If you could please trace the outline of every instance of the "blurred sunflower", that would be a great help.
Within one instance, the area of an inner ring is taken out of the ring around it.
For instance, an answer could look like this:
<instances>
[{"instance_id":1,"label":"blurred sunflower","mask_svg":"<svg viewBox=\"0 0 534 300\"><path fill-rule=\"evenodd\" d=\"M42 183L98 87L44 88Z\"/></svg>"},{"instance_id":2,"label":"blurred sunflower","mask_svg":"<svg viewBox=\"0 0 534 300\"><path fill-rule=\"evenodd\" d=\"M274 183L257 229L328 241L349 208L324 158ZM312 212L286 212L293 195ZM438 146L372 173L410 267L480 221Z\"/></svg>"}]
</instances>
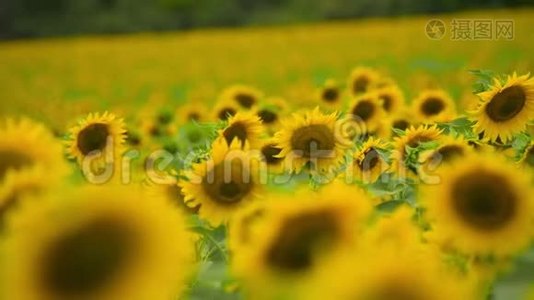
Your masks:
<instances>
[{"instance_id":1,"label":"blurred sunflower","mask_svg":"<svg viewBox=\"0 0 534 300\"><path fill-rule=\"evenodd\" d=\"M327 290L328 298L344 300L354 299L363 300L377 300L408 299L412 300L427 299L439 300L458 299L478 299L474 296L472 280L465 280L468 278L459 278L442 264L440 256L435 251L429 251L421 246L417 249L410 248L410 252L406 248L376 247L362 250L339 257L336 262L331 264L331 268L325 271L305 292L301 299L324 299ZM444 290L444 286L453 287ZM337 277L339 280L330 280Z\"/></svg>"},{"instance_id":2,"label":"blurred sunflower","mask_svg":"<svg viewBox=\"0 0 534 300\"><path fill-rule=\"evenodd\" d=\"M261 187L259 169L259 158L253 157L246 144L243 149L238 140L234 140L230 146L225 141L219 139L213 143L210 159L193 165L192 169L185 172L187 179L179 182L186 204L191 207L200 206L198 214L214 227L230 220L237 210L258 198Z\"/></svg>"},{"instance_id":3,"label":"blurred sunflower","mask_svg":"<svg viewBox=\"0 0 534 300\"><path fill-rule=\"evenodd\" d=\"M438 89L423 90L412 102L412 109L416 117L419 121L424 123L445 122L452 120L455 116L456 113L454 101L450 97L446 91Z\"/></svg>"},{"instance_id":4,"label":"blurred sunflower","mask_svg":"<svg viewBox=\"0 0 534 300\"><path fill-rule=\"evenodd\" d=\"M334 107L338 106L341 102L342 95L341 90L339 85L336 81L332 79L328 79L324 84L317 92L317 97L320 102L325 105L330 107Z\"/></svg>"},{"instance_id":5,"label":"blurred sunflower","mask_svg":"<svg viewBox=\"0 0 534 300\"><path fill-rule=\"evenodd\" d=\"M181 105L177 110L177 114L179 123L182 124L190 122L199 122L206 121L207 108L203 105L201 101L190 101L185 104Z\"/></svg>"},{"instance_id":6,"label":"blurred sunflower","mask_svg":"<svg viewBox=\"0 0 534 300\"><path fill-rule=\"evenodd\" d=\"M261 152L261 158L267 167L268 171L275 174L284 172L284 162L285 162L284 158L279 156L282 150L281 148L277 147L276 142L272 139L265 141L260 150Z\"/></svg>"},{"instance_id":7,"label":"blurred sunflower","mask_svg":"<svg viewBox=\"0 0 534 300\"><path fill-rule=\"evenodd\" d=\"M67 143L68 149L68 153L71 158L76 158L80 165L85 158L97 156L102 157L96 160L101 163L109 153L114 158L123 151L123 145L126 138L126 132L125 125L122 119L118 118L113 113L104 112L103 114L97 113L91 113L86 117L78 122L78 124L69 130L70 135L70 139Z\"/></svg>"},{"instance_id":8,"label":"blurred sunflower","mask_svg":"<svg viewBox=\"0 0 534 300\"><path fill-rule=\"evenodd\" d=\"M348 114L351 119L359 124L365 132L372 133L377 129L380 123L383 119L385 117L385 113L383 109L377 94L373 92L369 92L371 93L366 93L355 98L351 105L350 103Z\"/></svg>"},{"instance_id":9,"label":"blurred sunflower","mask_svg":"<svg viewBox=\"0 0 534 300\"><path fill-rule=\"evenodd\" d=\"M238 105L232 102L226 101L218 101L214 108L213 113L214 114L213 119L219 121L225 121L236 114L240 109Z\"/></svg>"},{"instance_id":10,"label":"blurred sunflower","mask_svg":"<svg viewBox=\"0 0 534 300\"><path fill-rule=\"evenodd\" d=\"M384 151L389 146L381 140L371 137L353 154L353 163L351 168L353 173L353 177L359 181L366 183L371 183L376 181L380 175L388 169L388 163L382 156L379 151Z\"/></svg>"},{"instance_id":11,"label":"blurred sunflower","mask_svg":"<svg viewBox=\"0 0 534 300\"><path fill-rule=\"evenodd\" d=\"M338 136L336 129L337 116L335 112L327 115L320 112L318 107L313 110L294 114L292 119L284 123L282 129L276 133L274 138L278 147L282 149L280 156L285 158L288 163L288 167L293 171L298 172L308 163L312 164L314 168L320 171L329 170L339 165L343 159L343 155L345 150L348 146L345 140Z\"/></svg>"},{"instance_id":12,"label":"blurred sunflower","mask_svg":"<svg viewBox=\"0 0 534 300\"><path fill-rule=\"evenodd\" d=\"M441 179L441 183L421 186L421 199L426 207L429 221L438 235L459 250L468 254L489 254L504 255L513 254L529 245L532 237L533 205L531 196L533 191L530 181L530 175L521 171L495 155L472 155L462 160L439 169L438 174Z\"/></svg>"},{"instance_id":13,"label":"blurred sunflower","mask_svg":"<svg viewBox=\"0 0 534 300\"><path fill-rule=\"evenodd\" d=\"M19 176L24 177L24 173L36 167L46 170L51 176L66 175L68 168L64 160L62 146L60 142L56 140L50 131L42 125L34 122L28 119L6 119L0 123L0 190L2 188L7 179L11 176Z\"/></svg>"},{"instance_id":14,"label":"blurred sunflower","mask_svg":"<svg viewBox=\"0 0 534 300\"><path fill-rule=\"evenodd\" d=\"M423 151L419 156L419 163L417 166L417 173L421 175L429 175L435 173L439 167L452 163L458 159L460 159L474 153L474 149L470 146L466 140L461 137L454 138L450 136L442 136L438 141L439 145L434 149Z\"/></svg>"},{"instance_id":15,"label":"blurred sunflower","mask_svg":"<svg viewBox=\"0 0 534 300\"><path fill-rule=\"evenodd\" d=\"M531 167L534 167L534 141L531 141L529 145L526 147L520 160L520 163L524 164Z\"/></svg>"},{"instance_id":16,"label":"blurred sunflower","mask_svg":"<svg viewBox=\"0 0 534 300\"><path fill-rule=\"evenodd\" d=\"M168 299L179 296L193 258L192 237L186 231L183 218L168 202L160 198L144 199L136 189L120 187L97 187L93 186L52 193L44 199L27 199L16 214L12 214L7 224L11 234L6 238L4 246L4 271L10 276L1 276L7 299L148 299Z\"/></svg>"},{"instance_id":17,"label":"blurred sunflower","mask_svg":"<svg viewBox=\"0 0 534 300\"><path fill-rule=\"evenodd\" d=\"M220 101L229 101L234 103L244 109L250 109L257 105L263 96L262 92L252 87L244 85L233 85L223 90L220 96Z\"/></svg>"},{"instance_id":18,"label":"blurred sunflower","mask_svg":"<svg viewBox=\"0 0 534 300\"><path fill-rule=\"evenodd\" d=\"M63 178L56 173L50 173L49 170L39 167L33 168L24 173L24 176L7 176L0 188L0 236L4 228L4 223L8 215L18 208L22 199L29 196L42 196L48 191L58 186Z\"/></svg>"},{"instance_id":19,"label":"blurred sunflower","mask_svg":"<svg viewBox=\"0 0 534 300\"><path fill-rule=\"evenodd\" d=\"M393 114L400 110L405 104L404 94L400 88L396 85L387 85L376 90L377 95L382 105L382 107L387 114Z\"/></svg>"},{"instance_id":20,"label":"blurred sunflower","mask_svg":"<svg viewBox=\"0 0 534 300\"><path fill-rule=\"evenodd\" d=\"M245 112L239 112L228 119L228 123L225 128L221 129L218 134L219 138L225 140L229 146L236 139L243 147L246 141L251 149L257 149L261 144L261 139L264 132L264 128L260 118L253 113Z\"/></svg>"},{"instance_id":21,"label":"blurred sunflower","mask_svg":"<svg viewBox=\"0 0 534 300\"><path fill-rule=\"evenodd\" d=\"M371 68L363 67L356 67L351 73L348 79L347 85L350 95L355 96L366 92L370 90L379 80L381 76L377 71Z\"/></svg>"},{"instance_id":22,"label":"blurred sunflower","mask_svg":"<svg viewBox=\"0 0 534 300\"><path fill-rule=\"evenodd\" d=\"M327 261L346 251L351 251L358 241L358 234L363 228L363 224L371 211L370 201L365 194L356 187L337 182L324 187L316 194L304 191L297 191L297 197L289 196L275 195L273 199L266 199L264 208L260 219L256 219L253 228L254 235L250 236L252 240L235 249L232 264L234 272L238 278L243 279L245 286L260 295L270 295L273 299L286 293L303 286L313 278L315 273L325 267Z\"/></svg>"},{"instance_id":23,"label":"blurred sunflower","mask_svg":"<svg viewBox=\"0 0 534 300\"><path fill-rule=\"evenodd\" d=\"M415 165L419 162L419 157L409 157L409 150L415 148L419 147L422 143L426 143L436 141L441 137L442 131L435 125L431 126L425 125L419 125L421 126L408 128L403 136L397 137L395 138L393 143L394 149L392 153L392 171L401 178L411 177L417 174L417 170ZM408 161L408 159L412 159L414 161Z\"/></svg>"},{"instance_id":24,"label":"blurred sunflower","mask_svg":"<svg viewBox=\"0 0 534 300\"><path fill-rule=\"evenodd\" d=\"M483 135L493 141L499 140L505 143L512 139L513 135L526 130L528 121L533 119L534 115L534 78L530 78L529 74L518 76L514 73L512 76L508 76L505 82L501 82L498 78L494 78L494 84L486 91L478 94L480 100L477 107L472 113L472 118L476 121L473 128L475 132Z\"/></svg>"}]
</instances>

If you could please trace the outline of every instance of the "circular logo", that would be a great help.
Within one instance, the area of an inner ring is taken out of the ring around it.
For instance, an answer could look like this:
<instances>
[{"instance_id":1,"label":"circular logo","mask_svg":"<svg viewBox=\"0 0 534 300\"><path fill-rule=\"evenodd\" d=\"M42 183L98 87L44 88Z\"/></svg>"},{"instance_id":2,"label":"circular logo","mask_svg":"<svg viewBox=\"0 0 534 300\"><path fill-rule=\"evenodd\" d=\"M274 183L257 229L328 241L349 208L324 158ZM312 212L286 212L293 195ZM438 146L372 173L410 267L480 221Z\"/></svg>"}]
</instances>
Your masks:
<instances>
[{"instance_id":1,"label":"circular logo","mask_svg":"<svg viewBox=\"0 0 534 300\"><path fill-rule=\"evenodd\" d=\"M437 19L433 19L429 21L428 21L425 28L425 32L428 38L432 39L433 40L438 40L442 39L445 34L445 23L441 20Z\"/></svg>"}]
</instances>

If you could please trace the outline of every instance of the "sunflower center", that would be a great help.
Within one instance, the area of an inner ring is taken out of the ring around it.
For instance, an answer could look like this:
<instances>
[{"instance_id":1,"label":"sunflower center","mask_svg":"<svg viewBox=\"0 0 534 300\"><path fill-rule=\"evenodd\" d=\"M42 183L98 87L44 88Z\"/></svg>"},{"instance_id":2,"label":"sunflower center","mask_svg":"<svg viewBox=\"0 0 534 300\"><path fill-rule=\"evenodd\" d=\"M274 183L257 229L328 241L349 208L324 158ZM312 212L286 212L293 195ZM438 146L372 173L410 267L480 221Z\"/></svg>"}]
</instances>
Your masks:
<instances>
[{"instance_id":1,"label":"sunflower center","mask_svg":"<svg viewBox=\"0 0 534 300\"><path fill-rule=\"evenodd\" d=\"M278 118L278 115L275 113L269 110L265 109L258 111L258 115L263 123L266 124L270 124L276 122Z\"/></svg>"},{"instance_id":2,"label":"sunflower center","mask_svg":"<svg viewBox=\"0 0 534 300\"><path fill-rule=\"evenodd\" d=\"M288 218L283 223L276 237L269 248L266 254L267 263L272 267L282 271L295 272L304 271L312 267L314 258L318 251L327 251L334 243L339 235L339 229L335 218L330 212L324 211L319 211L315 212L310 212Z\"/></svg>"},{"instance_id":3,"label":"sunflower center","mask_svg":"<svg viewBox=\"0 0 534 300\"><path fill-rule=\"evenodd\" d=\"M281 152L281 149L277 147L273 144L269 144L262 147L261 152L265 159L265 162L270 165L274 165L280 162L280 161L284 159L276 156Z\"/></svg>"},{"instance_id":4,"label":"sunflower center","mask_svg":"<svg viewBox=\"0 0 534 300\"><path fill-rule=\"evenodd\" d=\"M388 300L392 299L401 300L423 300L427 297L422 297L421 293L415 288L411 285L408 285L404 283L396 282L399 280L393 280L390 282L386 282L380 286L380 290L376 291L369 297L364 299L381 300Z\"/></svg>"},{"instance_id":5,"label":"sunflower center","mask_svg":"<svg viewBox=\"0 0 534 300\"><path fill-rule=\"evenodd\" d=\"M100 150L101 151L106 147L107 143L107 139L109 134L109 130L108 125L100 123L95 123L86 127L79 132L77 145L79 149L83 155L87 155L94 151Z\"/></svg>"},{"instance_id":6,"label":"sunflower center","mask_svg":"<svg viewBox=\"0 0 534 300\"><path fill-rule=\"evenodd\" d=\"M249 94L244 93L240 93L236 95L235 94L235 99L242 107L247 108L251 108L255 103L256 102L255 97Z\"/></svg>"},{"instance_id":7,"label":"sunflower center","mask_svg":"<svg viewBox=\"0 0 534 300\"><path fill-rule=\"evenodd\" d=\"M241 122L238 122L234 123L223 131L223 135L229 146L233 140L237 138L241 143L245 142L247 138L247 129L245 124Z\"/></svg>"},{"instance_id":8,"label":"sunflower center","mask_svg":"<svg viewBox=\"0 0 534 300\"><path fill-rule=\"evenodd\" d=\"M126 140L128 144L133 146L137 146L141 144L141 137L137 134L132 132L128 132L128 134L126 138Z\"/></svg>"},{"instance_id":9,"label":"sunflower center","mask_svg":"<svg viewBox=\"0 0 534 300\"><path fill-rule=\"evenodd\" d=\"M361 101L353 108L352 113L353 115L357 116L362 119L360 120L366 121L372 117L374 113L375 109L374 105L371 102L367 101Z\"/></svg>"},{"instance_id":10,"label":"sunflower center","mask_svg":"<svg viewBox=\"0 0 534 300\"><path fill-rule=\"evenodd\" d=\"M202 186L207 195L215 202L222 205L230 205L238 203L252 191L253 184L252 179L248 176L243 176L244 170L244 166L242 162L236 159L232 164L225 164L223 163L215 165L208 173L202 182Z\"/></svg>"},{"instance_id":11,"label":"sunflower center","mask_svg":"<svg viewBox=\"0 0 534 300\"><path fill-rule=\"evenodd\" d=\"M391 96L386 94L387 95L382 95L381 98L383 101L383 107L386 112L388 112L392 109L391 108L393 101Z\"/></svg>"},{"instance_id":12,"label":"sunflower center","mask_svg":"<svg viewBox=\"0 0 534 300\"><path fill-rule=\"evenodd\" d=\"M400 130L406 130L409 126L410 125L408 121L403 119L398 119L400 120L395 120L392 125L393 128Z\"/></svg>"},{"instance_id":13,"label":"sunflower center","mask_svg":"<svg viewBox=\"0 0 534 300\"><path fill-rule=\"evenodd\" d=\"M335 138L333 133L326 125L318 124L312 124L295 130L291 138L291 145L293 150L302 151L303 157L319 157L325 151L330 152L334 150L335 146Z\"/></svg>"},{"instance_id":14,"label":"sunflower center","mask_svg":"<svg viewBox=\"0 0 534 300\"><path fill-rule=\"evenodd\" d=\"M56 240L43 254L42 282L49 291L61 298L68 298L85 297L94 293L106 286L121 272L132 254L133 238L133 231L125 225L110 219L98 219Z\"/></svg>"},{"instance_id":15,"label":"sunflower center","mask_svg":"<svg viewBox=\"0 0 534 300\"><path fill-rule=\"evenodd\" d=\"M429 142L433 140L431 138L427 136L418 135L413 137L408 141L407 145L412 148L416 148L417 147L422 143Z\"/></svg>"},{"instance_id":16,"label":"sunflower center","mask_svg":"<svg viewBox=\"0 0 534 300\"><path fill-rule=\"evenodd\" d=\"M199 121L200 119L200 114L195 112L190 112L187 116L187 120L190 121Z\"/></svg>"},{"instance_id":17,"label":"sunflower center","mask_svg":"<svg viewBox=\"0 0 534 300\"><path fill-rule=\"evenodd\" d=\"M526 154L525 161L529 166L533 166L534 168L534 146L532 146L527 152Z\"/></svg>"},{"instance_id":18,"label":"sunflower center","mask_svg":"<svg viewBox=\"0 0 534 300\"><path fill-rule=\"evenodd\" d=\"M421 107L421 110L425 116L433 116L438 114L444 110L445 106L444 102L441 99L437 98L429 98L424 101L424 102Z\"/></svg>"},{"instance_id":19,"label":"sunflower center","mask_svg":"<svg viewBox=\"0 0 534 300\"><path fill-rule=\"evenodd\" d=\"M232 108L226 107L228 108L224 108L219 111L218 116L219 119L225 121L223 120L227 120L230 117L235 115L236 114L236 110Z\"/></svg>"},{"instance_id":20,"label":"sunflower center","mask_svg":"<svg viewBox=\"0 0 534 300\"><path fill-rule=\"evenodd\" d=\"M339 95L339 91L335 88L325 88L322 93L322 98L325 102L329 102L330 103L334 102L338 99Z\"/></svg>"},{"instance_id":21,"label":"sunflower center","mask_svg":"<svg viewBox=\"0 0 534 300\"><path fill-rule=\"evenodd\" d=\"M352 88L354 93L356 94L365 92L369 83L370 82L368 78L361 76L363 77L359 77L354 80Z\"/></svg>"},{"instance_id":22,"label":"sunflower center","mask_svg":"<svg viewBox=\"0 0 534 300\"><path fill-rule=\"evenodd\" d=\"M435 155L440 157L441 161L445 162L449 162L453 159L460 157L464 155L464 149L461 147L457 145L447 145L440 148L436 151Z\"/></svg>"},{"instance_id":23,"label":"sunflower center","mask_svg":"<svg viewBox=\"0 0 534 300\"><path fill-rule=\"evenodd\" d=\"M521 87L517 86L512 86L503 90L494 96L488 104L485 109L486 113L490 119L496 122L504 122L509 120L513 118L520 113L525 105L526 101L526 96L525 92Z\"/></svg>"},{"instance_id":24,"label":"sunflower center","mask_svg":"<svg viewBox=\"0 0 534 300\"><path fill-rule=\"evenodd\" d=\"M372 170L379 162L380 158L379 154L377 150L373 148L371 148L365 153L364 157L358 166L359 166L360 170L365 171Z\"/></svg>"},{"instance_id":25,"label":"sunflower center","mask_svg":"<svg viewBox=\"0 0 534 300\"><path fill-rule=\"evenodd\" d=\"M3 179L9 170L19 170L25 167L27 167L33 164L32 159L23 153L13 150L8 149L0 150L0 181Z\"/></svg>"},{"instance_id":26,"label":"sunflower center","mask_svg":"<svg viewBox=\"0 0 534 300\"><path fill-rule=\"evenodd\" d=\"M517 208L517 196L513 189L502 175L499 174L476 170L460 177L456 180L451 191L453 199L453 205L456 212L460 218L467 223L481 230L486 231L497 230L504 227L512 220Z\"/></svg>"}]
</instances>

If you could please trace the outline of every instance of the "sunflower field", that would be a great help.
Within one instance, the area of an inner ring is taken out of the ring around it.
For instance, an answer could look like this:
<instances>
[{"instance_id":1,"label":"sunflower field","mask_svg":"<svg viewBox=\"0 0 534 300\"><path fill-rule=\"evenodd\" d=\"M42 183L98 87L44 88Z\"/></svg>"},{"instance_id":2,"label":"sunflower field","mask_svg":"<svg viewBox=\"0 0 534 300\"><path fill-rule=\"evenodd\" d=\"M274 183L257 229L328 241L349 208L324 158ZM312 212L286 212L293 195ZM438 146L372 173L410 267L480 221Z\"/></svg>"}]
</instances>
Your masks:
<instances>
[{"instance_id":1,"label":"sunflower field","mask_svg":"<svg viewBox=\"0 0 534 300\"><path fill-rule=\"evenodd\" d=\"M534 299L534 76L534 9L468 11L457 14L236 29L206 29L175 33L145 33L117 36L93 36L0 42L0 300L125 299L348 299L367 300ZM451 25L457 20L514 20L514 39L458 40L428 38L424 28L432 18Z\"/></svg>"}]
</instances>

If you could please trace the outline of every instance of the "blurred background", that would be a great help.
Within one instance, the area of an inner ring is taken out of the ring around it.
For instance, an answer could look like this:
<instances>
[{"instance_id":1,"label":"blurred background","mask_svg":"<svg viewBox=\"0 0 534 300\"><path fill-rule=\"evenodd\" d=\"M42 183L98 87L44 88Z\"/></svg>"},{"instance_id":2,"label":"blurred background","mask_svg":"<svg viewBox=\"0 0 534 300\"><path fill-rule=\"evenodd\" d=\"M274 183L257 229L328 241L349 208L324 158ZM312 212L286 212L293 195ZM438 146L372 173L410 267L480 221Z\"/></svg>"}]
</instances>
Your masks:
<instances>
[{"instance_id":1,"label":"blurred background","mask_svg":"<svg viewBox=\"0 0 534 300\"><path fill-rule=\"evenodd\" d=\"M0 4L0 38L7 39L80 34L101 34L186 29L202 27L227 27L255 25L287 24L314 21L383 16L399 16L411 14L434 14L461 10L526 6L534 4L533 0L476 0L472 1L454 0L439 0L435 1L417 0L362 0L358 1L348 0L231 0L156 0L152 1L136 0L1 0Z\"/></svg>"}]
</instances>

